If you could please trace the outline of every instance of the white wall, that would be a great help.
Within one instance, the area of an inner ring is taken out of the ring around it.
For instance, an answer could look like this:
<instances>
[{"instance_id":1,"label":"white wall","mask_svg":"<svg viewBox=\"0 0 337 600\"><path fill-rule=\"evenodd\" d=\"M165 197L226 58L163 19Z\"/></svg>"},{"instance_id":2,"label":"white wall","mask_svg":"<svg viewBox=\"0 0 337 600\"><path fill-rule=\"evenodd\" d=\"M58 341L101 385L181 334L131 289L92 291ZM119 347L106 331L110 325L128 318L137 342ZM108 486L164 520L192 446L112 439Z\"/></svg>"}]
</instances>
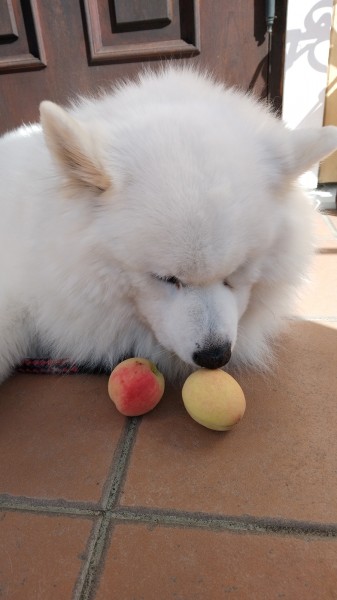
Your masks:
<instances>
[{"instance_id":1,"label":"white wall","mask_svg":"<svg viewBox=\"0 0 337 600\"><path fill-rule=\"evenodd\" d=\"M333 0L288 0L285 69L284 77L283 110L282 115L285 122L290 129L306 127L319 127L323 124L325 92L327 82L327 73L329 53L332 9ZM317 184L318 165L313 170L306 174L301 180L306 187L314 188Z\"/></svg>"}]
</instances>

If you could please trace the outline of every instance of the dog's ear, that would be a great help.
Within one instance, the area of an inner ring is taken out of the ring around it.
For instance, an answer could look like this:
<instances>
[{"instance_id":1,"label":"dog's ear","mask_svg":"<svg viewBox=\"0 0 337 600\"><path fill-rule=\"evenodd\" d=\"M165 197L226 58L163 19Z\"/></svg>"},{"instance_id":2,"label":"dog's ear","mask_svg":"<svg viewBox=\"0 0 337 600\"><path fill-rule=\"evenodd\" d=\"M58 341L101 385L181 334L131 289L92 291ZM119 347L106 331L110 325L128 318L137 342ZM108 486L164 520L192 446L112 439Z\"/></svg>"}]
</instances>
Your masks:
<instances>
[{"instance_id":1,"label":"dog's ear","mask_svg":"<svg viewBox=\"0 0 337 600\"><path fill-rule=\"evenodd\" d=\"M336 150L337 150L337 127L331 126L327 126L316 129L301 129L289 131L290 139L290 151L287 157L286 166L286 172L292 178L296 178L302 174L315 164L319 162Z\"/></svg>"},{"instance_id":2,"label":"dog's ear","mask_svg":"<svg viewBox=\"0 0 337 600\"><path fill-rule=\"evenodd\" d=\"M62 108L49 101L43 101L40 105L41 122L47 144L51 153L62 167L70 187L91 189L97 193L107 190L111 185L111 181L100 159L97 144L91 132Z\"/></svg>"}]
</instances>

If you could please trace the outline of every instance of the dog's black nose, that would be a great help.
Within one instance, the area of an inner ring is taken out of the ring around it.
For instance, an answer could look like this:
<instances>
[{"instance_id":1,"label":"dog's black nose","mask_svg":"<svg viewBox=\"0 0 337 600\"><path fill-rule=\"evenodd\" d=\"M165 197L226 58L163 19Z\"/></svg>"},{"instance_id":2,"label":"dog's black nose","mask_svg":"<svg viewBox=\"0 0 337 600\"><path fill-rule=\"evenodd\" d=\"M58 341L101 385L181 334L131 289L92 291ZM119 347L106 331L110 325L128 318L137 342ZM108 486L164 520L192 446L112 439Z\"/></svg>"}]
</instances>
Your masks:
<instances>
[{"instance_id":1,"label":"dog's black nose","mask_svg":"<svg viewBox=\"0 0 337 600\"><path fill-rule=\"evenodd\" d=\"M193 354L193 360L198 366L210 369L215 369L220 368L229 362L231 355L231 346L229 342L228 342L223 345L213 346L209 346L203 349L198 351Z\"/></svg>"}]
</instances>

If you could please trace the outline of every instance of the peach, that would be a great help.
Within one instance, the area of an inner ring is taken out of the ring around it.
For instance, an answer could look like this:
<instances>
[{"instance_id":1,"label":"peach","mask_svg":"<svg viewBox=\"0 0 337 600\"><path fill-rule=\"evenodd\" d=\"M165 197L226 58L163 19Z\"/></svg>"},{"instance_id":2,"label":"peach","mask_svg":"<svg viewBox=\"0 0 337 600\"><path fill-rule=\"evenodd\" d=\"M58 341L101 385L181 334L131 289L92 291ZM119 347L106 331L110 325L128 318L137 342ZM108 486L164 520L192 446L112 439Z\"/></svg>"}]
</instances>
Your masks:
<instances>
[{"instance_id":1,"label":"peach","mask_svg":"<svg viewBox=\"0 0 337 600\"><path fill-rule=\"evenodd\" d=\"M153 363L147 359L137 357L127 359L118 364L111 373L108 384L108 392L118 411L127 416L137 416L147 413L155 407L163 396L165 385L164 377Z\"/></svg>"},{"instance_id":2,"label":"peach","mask_svg":"<svg viewBox=\"0 0 337 600\"><path fill-rule=\"evenodd\" d=\"M243 417L246 406L245 398L242 389L233 377L219 369L213 370L201 369L194 372L188 377L183 386L182 392L183 402L187 411L193 419L202 425L210 429L221 431L229 430Z\"/></svg>"}]
</instances>

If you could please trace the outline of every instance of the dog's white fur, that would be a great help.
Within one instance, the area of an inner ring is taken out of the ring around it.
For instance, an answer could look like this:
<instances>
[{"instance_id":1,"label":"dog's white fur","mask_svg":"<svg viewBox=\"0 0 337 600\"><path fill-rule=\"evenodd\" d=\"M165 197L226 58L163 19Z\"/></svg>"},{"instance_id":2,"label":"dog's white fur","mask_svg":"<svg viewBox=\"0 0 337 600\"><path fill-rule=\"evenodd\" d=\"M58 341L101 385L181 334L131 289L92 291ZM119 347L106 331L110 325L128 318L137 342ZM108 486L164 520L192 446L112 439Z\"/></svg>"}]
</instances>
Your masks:
<instances>
[{"instance_id":1,"label":"dog's white fur","mask_svg":"<svg viewBox=\"0 0 337 600\"><path fill-rule=\"evenodd\" d=\"M1 138L0 299L0 381L25 357L35 355L66 358L73 362L112 367L124 356L135 355L152 358L167 377L183 376L196 366L193 356L223 349L225 363L232 347L231 365L265 366L270 353L270 342L288 313L293 292L307 268L312 249L310 205L295 182L298 176L337 147L337 129L328 127L317 130L290 132L261 104L190 69L169 67L156 74L149 72L98 99L83 99L66 111L51 102L41 103L41 125L23 127Z\"/></svg>"}]
</instances>

